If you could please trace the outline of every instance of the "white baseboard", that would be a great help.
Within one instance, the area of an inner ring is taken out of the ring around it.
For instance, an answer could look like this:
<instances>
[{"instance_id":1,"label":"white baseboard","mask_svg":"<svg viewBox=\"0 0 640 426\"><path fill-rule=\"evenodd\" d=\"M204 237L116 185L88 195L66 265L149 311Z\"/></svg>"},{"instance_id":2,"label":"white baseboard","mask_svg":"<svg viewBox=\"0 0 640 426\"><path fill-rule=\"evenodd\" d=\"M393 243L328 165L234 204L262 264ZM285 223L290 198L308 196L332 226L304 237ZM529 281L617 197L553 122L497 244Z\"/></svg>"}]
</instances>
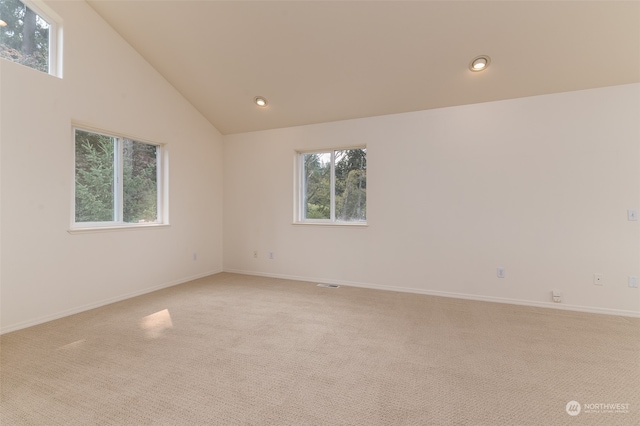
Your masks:
<instances>
[{"instance_id":1,"label":"white baseboard","mask_svg":"<svg viewBox=\"0 0 640 426\"><path fill-rule=\"evenodd\" d=\"M201 278L222 272L222 270L204 273L165 283L155 286L111 298L105 299L101 301L84 305L49 315L0 328L0 335L44 323L86 311L117 302L166 288L181 284Z\"/></svg>"},{"instance_id":2,"label":"white baseboard","mask_svg":"<svg viewBox=\"0 0 640 426\"><path fill-rule=\"evenodd\" d=\"M408 287L398 287L373 284L320 278L313 278L289 275L237 270L229 269L224 269L224 272L301 281L323 283L383 290L436 296L508 304L582 312L620 316L636 318L640 318L640 312L633 311L565 304L561 304L550 302L544 302L476 295L470 294L438 291L412 288Z\"/></svg>"},{"instance_id":3,"label":"white baseboard","mask_svg":"<svg viewBox=\"0 0 640 426\"><path fill-rule=\"evenodd\" d=\"M165 283L127 294L84 305L60 312L0 328L0 335L58 319L124 300L219 273L224 272L300 281L333 284L374 289L427 295L490 302L573 311L620 316L636 318L640 318L640 312L632 311L574 305L560 304L555 303L503 298L497 297L419 289L406 287L398 287L320 278L314 278L291 275L229 269L224 269L196 275Z\"/></svg>"}]
</instances>

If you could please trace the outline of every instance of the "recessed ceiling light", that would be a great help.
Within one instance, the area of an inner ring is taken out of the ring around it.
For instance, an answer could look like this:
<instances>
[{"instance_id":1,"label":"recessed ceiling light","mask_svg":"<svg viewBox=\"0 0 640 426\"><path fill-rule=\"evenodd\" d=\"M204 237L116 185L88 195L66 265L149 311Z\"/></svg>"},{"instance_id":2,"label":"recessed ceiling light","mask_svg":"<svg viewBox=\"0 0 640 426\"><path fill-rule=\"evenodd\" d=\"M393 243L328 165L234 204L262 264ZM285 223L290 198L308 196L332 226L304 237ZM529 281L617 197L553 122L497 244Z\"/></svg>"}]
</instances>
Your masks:
<instances>
[{"instance_id":1,"label":"recessed ceiling light","mask_svg":"<svg viewBox=\"0 0 640 426\"><path fill-rule=\"evenodd\" d=\"M3 27L7 26L7 23L4 21L0 19L0 27Z\"/></svg>"},{"instance_id":2,"label":"recessed ceiling light","mask_svg":"<svg viewBox=\"0 0 640 426\"><path fill-rule=\"evenodd\" d=\"M479 56L478 56L471 61L469 65L469 69L472 71L476 72L481 71L487 68L489 65L491 61L489 57L490 56L483 55Z\"/></svg>"},{"instance_id":3,"label":"recessed ceiling light","mask_svg":"<svg viewBox=\"0 0 640 426\"><path fill-rule=\"evenodd\" d=\"M257 96L259 97L255 97L254 100L255 104L259 106L260 107L266 107L268 103L266 99L263 97Z\"/></svg>"}]
</instances>

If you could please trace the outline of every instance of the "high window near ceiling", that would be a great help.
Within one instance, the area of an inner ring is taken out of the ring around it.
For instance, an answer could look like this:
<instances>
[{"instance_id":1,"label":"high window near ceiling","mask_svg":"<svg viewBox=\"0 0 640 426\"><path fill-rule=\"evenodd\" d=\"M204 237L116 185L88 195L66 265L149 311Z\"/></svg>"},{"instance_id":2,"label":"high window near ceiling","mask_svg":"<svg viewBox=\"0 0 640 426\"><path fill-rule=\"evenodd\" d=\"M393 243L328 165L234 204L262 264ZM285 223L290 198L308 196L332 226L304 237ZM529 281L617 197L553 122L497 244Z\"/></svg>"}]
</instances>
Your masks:
<instances>
[{"instance_id":1,"label":"high window near ceiling","mask_svg":"<svg viewBox=\"0 0 640 426\"><path fill-rule=\"evenodd\" d=\"M45 12L48 7L43 2L31 0L0 0L0 58L12 61L40 71L52 74L61 77L58 61L58 45L60 29L59 23L51 17L53 12Z\"/></svg>"}]
</instances>

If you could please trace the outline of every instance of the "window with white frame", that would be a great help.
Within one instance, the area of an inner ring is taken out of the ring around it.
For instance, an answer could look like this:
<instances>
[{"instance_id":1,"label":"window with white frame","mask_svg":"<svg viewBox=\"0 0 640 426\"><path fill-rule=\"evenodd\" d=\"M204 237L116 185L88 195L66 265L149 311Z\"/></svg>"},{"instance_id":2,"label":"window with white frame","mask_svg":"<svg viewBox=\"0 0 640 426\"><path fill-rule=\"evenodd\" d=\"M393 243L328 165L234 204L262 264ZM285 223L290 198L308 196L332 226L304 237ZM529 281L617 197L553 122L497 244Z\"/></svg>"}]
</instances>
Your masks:
<instances>
[{"instance_id":1,"label":"window with white frame","mask_svg":"<svg viewBox=\"0 0 640 426\"><path fill-rule=\"evenodd\" d=\"M59 25L42 10L48 8L44 3L31 0L0 0L0 57L50 74L57 74L57 45Z\"/></svg>"},{"instance_id":2,"label":"window with white frame","mask_svg":"<svg viewBox=\"0 0 640 426\"><path fill-rule=\"evenodd\" d=\"M298 211L297 218L298 222L313 223L366 223L366 192L367 188L366 175L367 164L365 147L340 149L298 153L299 177Z\"/></svg>"},{"instance_id":3,"label":"window with white frame","mask_svg":"<svg viewBox=\"0 0 640 426\"><path fill-rule=\"evenodd\" d=\"M91 227L143 225L163 223L162 160L162 146L155 144L137 141L124 137L99 133L75 127L74 131L75 145L75 199L74 226L82 228Z\"/></svg>"}]
</instances>

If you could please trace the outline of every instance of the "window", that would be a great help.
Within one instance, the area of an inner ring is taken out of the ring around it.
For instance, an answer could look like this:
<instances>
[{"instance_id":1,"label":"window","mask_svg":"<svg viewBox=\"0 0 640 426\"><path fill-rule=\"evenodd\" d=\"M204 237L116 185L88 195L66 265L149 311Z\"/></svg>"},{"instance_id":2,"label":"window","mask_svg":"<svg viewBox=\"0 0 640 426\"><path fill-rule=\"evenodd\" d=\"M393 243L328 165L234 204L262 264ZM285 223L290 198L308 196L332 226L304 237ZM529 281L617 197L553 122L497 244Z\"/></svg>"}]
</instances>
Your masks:
<instances>
[{"instance_id":1,"label":"window","mask_svg":"<svg viewBox=\"0 0 640 426\"><path fill-rule=\"evenodd\" d=\"M300 173L300 184L298 221L313 223L366 223L366 148L353 148L349 149L299 153L298 158Z\"/></svg>"},{"instance_id":2,"label":"window","mask_svg":"<svg viewBox=\"0 0 640 426\"><path fill-rule=\"evenodd\" d=\"M101 134L77 128L73 130L75 135L75 204L74 227L127 226L163 223L162 212L161 163L162 149L159 145L141 142L123 137Z\"/></svg>"},{"instance_id":3,"label":"window","mask_svg":"<svg viewBox=\"0 0 640 426\"><path fill-rule=\"evenodd\" d=\"M25 2L18 0L0 0L0 57L47 73L56 74L56 58L57 26L54 20L50 19L41 9L48 7L39 1L38 6L31 1Z\"/></svg>"}]
</instances>

